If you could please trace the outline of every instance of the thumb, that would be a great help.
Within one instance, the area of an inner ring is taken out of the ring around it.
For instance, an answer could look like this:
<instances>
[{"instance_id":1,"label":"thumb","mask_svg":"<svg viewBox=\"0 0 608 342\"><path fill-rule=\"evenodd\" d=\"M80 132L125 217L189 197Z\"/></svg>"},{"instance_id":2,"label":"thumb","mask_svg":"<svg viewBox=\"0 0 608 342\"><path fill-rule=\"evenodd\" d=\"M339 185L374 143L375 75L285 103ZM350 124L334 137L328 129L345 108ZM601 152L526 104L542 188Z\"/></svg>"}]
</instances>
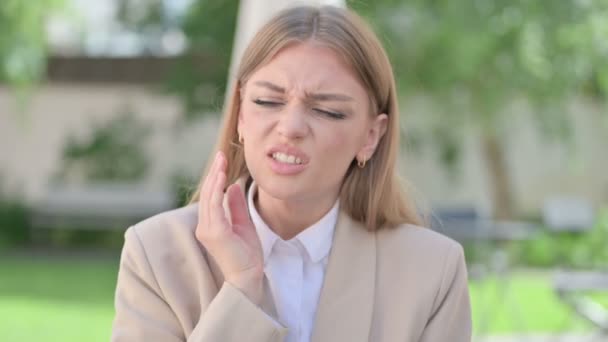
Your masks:
<instances>
[{"instance_id":1,"label":"thumb","mask_svg":"<svg viewBox=\"0 0 608 342\"><path fill-rule=\"evenodd\" d=\"M233 184L228 188L226 192L228 204L231 220L233 226L247 226L251 224L247 205L244 194L242 190L238 184Z\"/></svg>"}]
</instances>

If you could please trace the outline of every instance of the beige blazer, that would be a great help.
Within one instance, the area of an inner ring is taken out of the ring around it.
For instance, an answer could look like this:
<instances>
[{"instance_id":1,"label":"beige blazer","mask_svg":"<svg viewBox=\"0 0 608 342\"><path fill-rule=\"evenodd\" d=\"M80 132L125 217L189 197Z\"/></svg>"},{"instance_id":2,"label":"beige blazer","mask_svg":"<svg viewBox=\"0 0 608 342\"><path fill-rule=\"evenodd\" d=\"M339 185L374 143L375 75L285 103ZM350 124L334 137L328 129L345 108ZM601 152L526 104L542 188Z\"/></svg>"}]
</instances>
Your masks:
<instances>
[{"instance_id":1,"label":"beige blazer","mask_svg":"<svg viewBox=\"0 0 608 342\"><path fill-rule=\"evenodd\" d=\"M471 340L471 317L466 268L462 248L458 243L428 229L410 225L370 232L344 212L340 212L313 328L312 341L352 342L361 341L388 342L467 342ZM127 229L120 263L115 300L116 317L113 324L112 341L137 342L141 341L236 342L282 341L288 331L271 317L277 317L267 285L265 302L258 308L239 291L224 280L218 267L194 236L197 220L197 204L159 214Z\"/></svg>"}]
</instances>

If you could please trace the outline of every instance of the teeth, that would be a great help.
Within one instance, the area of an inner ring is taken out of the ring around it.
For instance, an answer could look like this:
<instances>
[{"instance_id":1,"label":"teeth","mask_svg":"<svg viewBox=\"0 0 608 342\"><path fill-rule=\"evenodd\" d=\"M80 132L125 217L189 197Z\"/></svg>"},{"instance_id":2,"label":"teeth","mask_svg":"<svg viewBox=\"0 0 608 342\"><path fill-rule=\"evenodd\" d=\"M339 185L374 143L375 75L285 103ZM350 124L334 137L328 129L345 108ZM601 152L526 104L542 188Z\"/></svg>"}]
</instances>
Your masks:
<instances>
[{"instance_id":1,"label":"teeth","mask_svg":"<svg viewBox=\"0 0 608 342\"><path fill-rule=\"evenodd\" d=\"M274 159L283 163L294 164L301 164L302 162L300 158L294 156L279 152L276 152L272 154L273 159Z\"/></svg>"}]
</instances>

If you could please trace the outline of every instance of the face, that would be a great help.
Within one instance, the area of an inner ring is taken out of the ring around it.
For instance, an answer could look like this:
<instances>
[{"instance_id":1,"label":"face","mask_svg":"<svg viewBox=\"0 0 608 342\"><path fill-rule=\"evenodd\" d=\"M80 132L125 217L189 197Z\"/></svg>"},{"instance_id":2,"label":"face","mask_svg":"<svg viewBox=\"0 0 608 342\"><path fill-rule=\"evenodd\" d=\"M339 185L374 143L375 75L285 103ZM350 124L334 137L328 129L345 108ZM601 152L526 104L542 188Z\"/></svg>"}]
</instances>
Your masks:
<instances>
[{"instance_id":1,"label":"face","mask_svg":"<svg viewBox=\"0 0 608 342\"><path fill-rule=\"evenodd\" d=\"M311 41L289 46L280 51L271 61L254 72L241 90L241 101L238 129L244 140L244 153L248 168L259 189L272 197L287 201L321 201L328 198L336 198L348 168L354 159L369 160L386 129L387 115L369 114L370 105L367 92L350 69L334 50Z\"/></svg>"}]
</instances>

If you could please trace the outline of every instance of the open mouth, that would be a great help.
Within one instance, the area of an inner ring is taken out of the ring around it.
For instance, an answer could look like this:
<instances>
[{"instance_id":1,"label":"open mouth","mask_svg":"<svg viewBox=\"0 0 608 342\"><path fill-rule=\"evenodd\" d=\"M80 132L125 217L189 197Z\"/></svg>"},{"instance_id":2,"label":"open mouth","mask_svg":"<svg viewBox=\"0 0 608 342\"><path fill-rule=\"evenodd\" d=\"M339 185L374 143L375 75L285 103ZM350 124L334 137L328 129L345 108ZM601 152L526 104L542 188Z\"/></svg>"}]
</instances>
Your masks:
<instances>
[{"instance_id":1,"label":"open mouth","mask_svg":"<svg viewBox=\"0 0 608 342\"><path fill-rule=\"evenodd\" d=\"M270 155L274 160L275 160L282 163L294 165L300 165L304 164L304 163L301 158L295 156L280 152L275 152Z\"/></svg>"},{"instance_id":2,"label":"open mouth","mask_svg":"<svg viewBox=\"0 0 608 342\"><path fill-rule=\"evenodd\" d=\"M297 174L304 171L309 165L310 160L306 153L294 146L284 145L276 145L267 151L267 156L270 162L270 167L276 174L288 176Z\"/></svg>"}]
</instances>

